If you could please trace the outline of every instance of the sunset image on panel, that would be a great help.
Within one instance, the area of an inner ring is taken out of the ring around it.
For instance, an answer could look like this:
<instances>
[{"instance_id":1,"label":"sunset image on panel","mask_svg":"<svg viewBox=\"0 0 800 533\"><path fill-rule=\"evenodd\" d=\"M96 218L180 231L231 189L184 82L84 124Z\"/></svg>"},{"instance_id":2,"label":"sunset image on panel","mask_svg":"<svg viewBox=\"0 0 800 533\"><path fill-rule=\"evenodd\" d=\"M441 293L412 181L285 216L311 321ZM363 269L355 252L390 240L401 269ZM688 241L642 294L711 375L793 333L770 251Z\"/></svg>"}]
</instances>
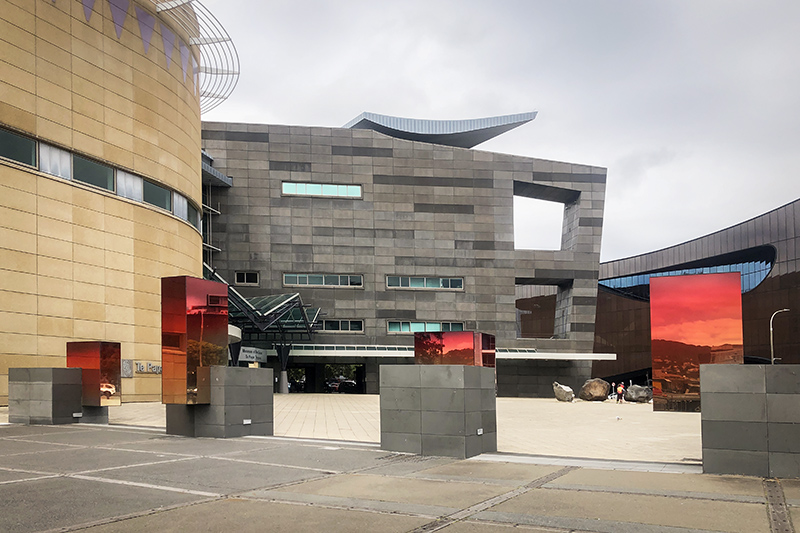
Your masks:
<instances>
[{"instance_id":1,"label":"sunset image on panel","mask_svg":"<svg viewBox=\"0 0 800 533\"><path fill-rule=\"evenodd\" d=\"M654 410L699 410L699 365L714 363L743 363L742 309L741 304L741 281L739 272L729 273L661 277L650 278L651 340L652 346Z\"/></svg>"}]
</instances>

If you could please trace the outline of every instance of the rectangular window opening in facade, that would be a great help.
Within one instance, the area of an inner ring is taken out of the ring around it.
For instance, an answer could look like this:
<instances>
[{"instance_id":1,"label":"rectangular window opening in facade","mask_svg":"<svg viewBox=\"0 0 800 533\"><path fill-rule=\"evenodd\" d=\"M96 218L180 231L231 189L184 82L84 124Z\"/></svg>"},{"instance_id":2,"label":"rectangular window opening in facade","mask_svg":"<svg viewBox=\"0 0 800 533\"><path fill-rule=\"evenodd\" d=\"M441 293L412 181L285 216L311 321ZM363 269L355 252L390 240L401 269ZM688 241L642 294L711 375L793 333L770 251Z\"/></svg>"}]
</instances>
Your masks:
<instances>
[{"instance_id":1,"label":"rectangular window opening in facade","mask_svg":"<svg viewBox=\"0 0 800 533\"><path fill-rule=\"evenodd\" d=\"M114 183L114 170L110 167L92 160L73 154L73 179L93 186L105 189L112 192L115 190Z\"/></svg>"},{"instance_id":2,"label":"rectangular window opening in facade","mask_svg":"<svg viewBox=\"0 0 800 533\"><path fill-rule=\"evenodd\" d=\"M427 289L438 289L463 290L463 278L418 277L402 276L387 276L387 288L394 288Z\"/></svg>"},{"instance_id":3,"label":"rectangular window opening in facade","mask_svg":"<svg viewBox=\"0 0 800 533\"><path fill-rule=\"evenodd\" d=\"M439 322L405 321L387 321L387 329L389 333L403 333L426 332L437 332L464 331L464 326L463 322Z\"/></svg>"},{"instance_id":4,"label":"rectangular window opening in facade","mask_svg":"<svg viewBox=\"0 0 800 533\"><path fill-rule=\"evenodd\" d=\"M302 182L282 182L282 194L289 196L316 196L346 198L362 198L362 187L358 185L328 184L321 184Z\"/></svg>"},{"instance_id":5,"label":"rectangular window opening in facade","mask_svg":"<svg viewBox=\"0 0 800 533\"><path fill-rule=\"evenodd\" d=\"M341 320L329 320L327 319L323 321L323 330L327 332L342 333L363 333L364 328L363 324L363 320L351 320L347 319Z\"/></svg>"},{"instance_id":6,"label":"rectangular window opening in facade","mask_svg":"<svg viewBox=\"0 0 800 533\"><path fill-rule=\"evenodd\" d=\"M240 285L259 286L259 271L235 271L235 284Z\"/></svg>"},{"instance_id":7,"label":"rectangular window opening in facade","mask_svg":"<svg viewBox=\"0 0 800 533\"><path fill-rule=\"evenodd\" d=\"M341 274L308 274L286 273L283 276L285 286L306 286L329 287L363 287L363 275Z\"/></svg>"},{"instance_id":8,"label":"rectangular window opening in facade","mask_svg":"<svg viewBox=\"0 0 800 533\"><path fill-rule=\"evenodd\" d=\"M16 162L31 166L36 167L36 141L27 137L21 136L6 130L0 129L0 157L6 158Z\"/></svg>"},{"instance_id":9,"label":"rectangular window opening in facade","mask_svg":"<svg viewBox=\"0 0 800 533\"><path fill-rule=\"evenodd\" d=\"M39 143L39 170L48 174L69 180L72 174L72 162L71 153L65 150L43 143Z\"/></svg>"},{"instance_id":10,"label":"rectangular window opening in facade","mask_svg":"<svg viewBox=\"0 0 800 533\"><path fill-rule=\"evenodd\" d=\"M144 179L143 190L143 196L144 202L169 211L172 211L172 194L170 190L148 181Z\"/></svg>"}]
</instances>

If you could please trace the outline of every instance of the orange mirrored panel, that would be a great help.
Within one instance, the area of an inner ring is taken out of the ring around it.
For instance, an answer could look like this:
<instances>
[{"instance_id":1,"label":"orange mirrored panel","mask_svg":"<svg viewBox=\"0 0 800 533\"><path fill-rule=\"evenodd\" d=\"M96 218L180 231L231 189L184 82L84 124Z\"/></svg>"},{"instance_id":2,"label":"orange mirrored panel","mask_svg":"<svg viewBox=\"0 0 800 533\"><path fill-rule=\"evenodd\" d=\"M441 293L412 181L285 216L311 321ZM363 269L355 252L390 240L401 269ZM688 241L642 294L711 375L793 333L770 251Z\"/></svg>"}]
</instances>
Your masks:
<instances>
[{"instance_id":1,"label":"orange mirrored panel","mask_svg":"<svg viewBox=\"0 0 800 533\"><path fill-rule=\"evenodd\" d=\"M82 368L82 406L97 406L120 405L121 401L121 343L94 341L87 342L67 342L67 368Z\"/></svg>"},{"instance_id":2,"label":"orange mirrored panel","mask_svg":"<svg viewBox=\"0 0 800 533\"><path fill-rule=\"evenodd\" d=\"M650 283L651 345L653 372L653 395L654 411L697 411L700 407L699 364L743 364L742 306L740 273L729 273L660 277L652 277Z\"/></svg>"},{"instance_id":3,"label":"orange mirrored panel","mask_svg":"<svg viewBox=\"0 0 800 533\"><path fill-rule=\"evenodd\" d=\"M415 363L420 364L441 364L483 366L494 366L495 354L495 336L490 334L468 331L461 332L415 332Z\"/></svg>"},{"instance_id":4,"label":"orange mirrored panel","mask_svg":"<svg viewBox=\"0 0 800 533\"><path fill-rule=\"evenodd\" d=\"M185 276L162 278L162 402L169 404L187 404L210 403L210 392L202 382L198 385L197 368L227 365L228 315L227 284Z\"/></svg>"}]
</instances>

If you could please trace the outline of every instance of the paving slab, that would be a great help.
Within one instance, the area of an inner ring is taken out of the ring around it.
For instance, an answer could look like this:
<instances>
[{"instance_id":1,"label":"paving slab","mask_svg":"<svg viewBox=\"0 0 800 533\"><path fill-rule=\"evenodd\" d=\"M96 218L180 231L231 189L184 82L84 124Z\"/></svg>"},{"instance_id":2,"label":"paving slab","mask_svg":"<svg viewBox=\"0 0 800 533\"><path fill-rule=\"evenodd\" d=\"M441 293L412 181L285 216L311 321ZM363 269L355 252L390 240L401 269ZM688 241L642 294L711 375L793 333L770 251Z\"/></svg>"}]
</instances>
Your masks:
<instances>
[{"instance_id":1,"label":"paving slab","mask_svg":"<svg viewBox=\"0 0 800 533\"><path fill-rule=\"evenodd\" d=\"M91 446L110 445L146 441L153 438L153 435L139 431L128 431L99 426L77 430L25 435L16 437L16 439L28 442Z\"/></svg>"},{"instance_id":2,"label":"paving slab","mask_svg":"<svg viewBox=\"0 0 800 533\"><path fill-rule=\"evenodd\" d=\"M7 533L23 533L47 530L81 524L176 504L198 501L204 498L196 495L165 491L149 488L113 484L63 477L58 477L27 482L0 485L0 531Z\"/></svg>"},{"instance_id":3,"label":"paving slab","mask_svg":"<svg viewBox=\"0 0 800 533\"><path fill-rule=\"evenodd\" d=\"M42 452L0 456L0 467L13 468L35 472L62 473L75 473L100 469L122 467L139 464L148 464L158 460L151 454L145 453L105 450L100 454L96 448L82 447L67 447L57 450Z\"/></svg>"},{"instance_id":4,"label":"paving slab","mask_svg":"<svg viewBox=\"0 0 800 533\"><path fill-rule=\"evenodd\" d=\"M257 462L277 464L317 469L333 472L340 472L381 466L393 459L400 457L398 454L374 448L362 448L331 445L310 445L298 446L293 443L282 443L282 445L254 451L238 452L228 456L232 458L239 458Z\"/></svg>"},{"instance_id":5,"label":"paving slab","mask_svg":"<svg viewBox=\"0 0 800 533\"><path fill-rule=\"evenodd\" d=\"M484 522L466 521L459 521L447 526L439 531L446 533L557 533L554 529L550 528L545 529L536 527L531 527L508 524L489 524Z\"/></svg>"},{"instance_id":6,"label":"paving slab","mask_svg":"<svg viewBox=\"0 0 800 533\"><path fill-rule=\"evenodd\" d=\"M470 461L460 461L419 471L415 475L416 477L467 481L483 483L494 483L515 486L523 485L557 471L561 467L537 465Z\"/></svg>"},{"instance_id":7,"label":"paving slab","mask_svg":"<svg viewBox=\"0 0 800 533\"><path fill-rule=\"evenodd\" d=\"M281 447L283 443L276 441L249 439L226 439L192 438L176 436L161 435L150 435L146 440L115 446L121 448L142 451L200 456L220 456L258 450Z\"/></svg>"},{"instance_id":8,"label":"paving slab","mask_svg":"<svg viewBox=\"0 0 800 533\"><path fill-rule=\"evenodd\" d=\"M69 447L57 444L33 442L23 439L0 438L0 464L2 464L3 457L21 454L63 450ZM4 432L0 426L0 435Z\"/></svg>"},{"instance_id":9,"label":"paving slab","mask_svg":"<svg viewBox=\"0 0 800 533\"><path fill-rule=\"evenodd\" d=\"M570 472L547 484L546 487L580 490L590 490L612 492L632 492L715 499L719 498L734 499L744 501L765 502L764 489L760 478L710 475L694 476L682 474L612 471L582 468Z\"/></svg>"},{"instance_id":10,"label":"paving slab","mask_svg":"<svg viewBox=\"0 0 800 533\"><path fill-rule=\"evenodd\" d=\"M426 518L327 508L238 499L228 499L160 512L111 524L94 527L84 530L93 533L139 533L143 531L157 531L161 533L183 533L187 531L213 531L245 533L262 533L266 531L281 531L345 533L378 531L389 533L410 531L430 521Z\"/></svg>"},{"instance_id":11,"label":"paving slab","mask_svg":"<svg viewBox=\"0 0 800 533\"><path fill-rule=\"evenodd\" d=\"M254 462L216 457L198 457L179 461L141 466L137 466L102 472L103 478L161 485L174 488L203 491L227 495L259 488L271 487L319 477L323 475L318 471L299 468L258 464Z\"/></svg>"},{"instance_id":12,"label":"paving slab","mask_svg":"<svg viewBox=\"0 0 800 533\"><path fill-rule=\"evenodd\" d=\"M683 528L704 531L724 531L734 533L770 533L770 527L765 504L702 500L638 494L617 494L597 492L575 491L542 488L533 490L491 508L490 512L539 517L615 522L663 527ZM493 516L482 513L478 517L489 518ZM562 520L561 524L569 523Z\"/></svg>"},{"instance_id":13,"label":"paving slab","mask_svg":"<svg viewBox=\"0 0 800 533\"><path fill-rule=\"evenodd\" d=\"M787 504L796 506L800 506L800 479L781 479L779 482L783 490Z\"/></svg>"},{"instance_id":14,"label":"paving slab","mask_svg":"<svg viewBox=\"0 0 800 533\"><path fill-rule=\"evenodd\" d=\"M375 500L458 508L463 508L477 503L506 492L507 488L482 484L393 477L368 474L345 474L332 478L328 478L283 488L284 492L353 498L365 500Z\"/></svg>"}]
</instances>

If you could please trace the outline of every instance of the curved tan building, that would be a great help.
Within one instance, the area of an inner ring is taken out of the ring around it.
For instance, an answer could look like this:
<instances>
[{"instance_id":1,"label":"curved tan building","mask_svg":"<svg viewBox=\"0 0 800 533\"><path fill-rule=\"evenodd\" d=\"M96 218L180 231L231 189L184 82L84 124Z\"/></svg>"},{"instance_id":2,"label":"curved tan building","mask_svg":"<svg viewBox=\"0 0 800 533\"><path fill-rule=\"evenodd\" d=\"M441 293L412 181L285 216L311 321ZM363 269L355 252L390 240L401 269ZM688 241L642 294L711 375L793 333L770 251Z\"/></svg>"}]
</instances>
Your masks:
<instances>
[{"instance_id":1,"label":"curved tan building","mask_svg":"<svg viewBox=\"0 0 800 533\"><path fill-rule=\"evenodd\" d=\"M202 58L192 4L120 0L0 0L0 406L8 403L8 367L64 367L67 341L100 340L120 343L129 377L122 380L122 401L159 400L161 379L153 373L160 366L160 277L178 275L202 276L200 120Z\"/></svg>"}]
</instances>

